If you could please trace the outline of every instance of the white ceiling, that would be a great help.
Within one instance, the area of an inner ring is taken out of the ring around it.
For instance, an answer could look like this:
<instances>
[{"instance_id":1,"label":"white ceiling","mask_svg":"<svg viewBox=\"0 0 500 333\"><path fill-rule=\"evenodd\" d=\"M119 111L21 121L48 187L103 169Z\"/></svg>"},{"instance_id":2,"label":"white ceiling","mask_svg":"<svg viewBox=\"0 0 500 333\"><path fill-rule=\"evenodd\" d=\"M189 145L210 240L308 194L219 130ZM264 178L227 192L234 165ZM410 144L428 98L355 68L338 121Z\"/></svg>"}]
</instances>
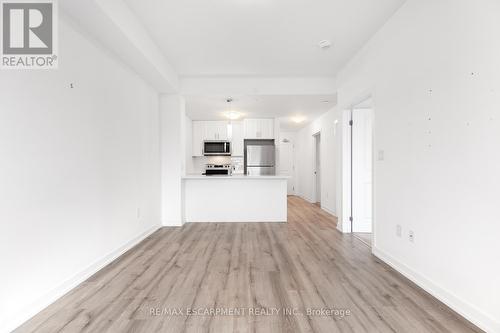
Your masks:
<instances>
[{"instance_id":1,"label":"white ceiling","mask_svg":"<svg viewBox=\"0 0 500 333\"><path fill-rule=\"evenodd\" d=\"M124 0L139 18L179 75L186 76L246 75L255 76L322 76L335 75L341 67L388 19L405 0L222 0ZM333 46L325 52L316 45L322 39L332 40Z\"/></svg>"},{"instance_id":2,"label":"white ceiling","mask_svg":"<svg viewBox=\"0 0 500 333\"><path fill-rule=\"evenodd\" d=\"M197 96L186 96L186 114L193 120L220 120L227 119L225 115L229 110L235 111L241 113L243 118L279 118L281 130L296 130L301 128L320 115L334 107L336 104L336 95L285 95L233 96L233 101L230 107L226 101L227 96ZM291 120L296 117L304 118L302 122L298 124Z\"/></svg>"}]
</instances>

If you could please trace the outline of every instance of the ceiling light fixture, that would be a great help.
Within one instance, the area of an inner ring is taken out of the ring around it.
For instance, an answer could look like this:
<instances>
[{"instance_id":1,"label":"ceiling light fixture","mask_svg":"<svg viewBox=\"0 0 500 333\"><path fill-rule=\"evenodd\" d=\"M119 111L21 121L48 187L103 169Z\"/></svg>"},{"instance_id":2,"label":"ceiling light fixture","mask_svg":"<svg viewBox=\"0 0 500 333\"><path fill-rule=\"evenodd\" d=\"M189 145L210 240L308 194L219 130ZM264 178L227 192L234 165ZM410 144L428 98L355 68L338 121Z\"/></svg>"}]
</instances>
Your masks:
<instances>
[{"instance_id":1,"label":"ceiling light fixture","mask_svg":"<svg viewBox=\"0 0 500 333\"><path fill-rule=\"evenodd\" d=\"M236 111L229 111L225 113L225 115L228 119L232 120L236 120L239 119L242 115L242 114Z\"/></svg>"},{"instance_id":2,"label":"ceiling light fixture","mask_svg":"<svg viewBox=\"0 0 500 333\"><path fill-rule=\"evenodd\" d=\"M326 50L330 48L332 44L331 45L331 41L327 40L321 40L318 44L318 45L321 49Z\"/></svg>"},{"instance_id":3,"label":"ceiling light fixture","mask_svg":"<svg viewBox=\"0 0 500 333\"><path fill-rule=\"evenodd\" d=\"M291 120L296 123L298 124L301 123L306 120L306 118L302 116L294 116L296 117L292 117Z\"/></svg>"},{"instance_id":4,"label":"ceiling light fixture","mask_svg":"<svg viewBox=\"0 0 500 333\"><path fill-rule=\"evenodd\" d=\"M231 98L227 98L226 101L228 105L228 111L227 111L224 113L225 117L231 120L235 120L239 119L242 115L242 113L238 112L233 110L231 103L233 102L233 99Z\"/></svg>"}]
</instances>

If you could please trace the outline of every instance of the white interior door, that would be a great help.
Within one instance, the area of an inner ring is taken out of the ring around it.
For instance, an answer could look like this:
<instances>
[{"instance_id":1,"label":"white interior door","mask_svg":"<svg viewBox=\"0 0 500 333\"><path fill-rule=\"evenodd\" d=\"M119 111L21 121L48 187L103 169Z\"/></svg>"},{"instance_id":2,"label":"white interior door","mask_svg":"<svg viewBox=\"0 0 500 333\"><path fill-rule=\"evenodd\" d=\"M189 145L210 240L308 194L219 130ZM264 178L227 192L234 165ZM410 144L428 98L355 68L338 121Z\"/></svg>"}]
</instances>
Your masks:
<instances>
[{"instance_id":1,"label":"white interior door","mask_svg":"<svg viewBox=\"0 0 500 333\"><path fill-rule=\"evenodd\" d=\"M352 196L353 226L353 232L372 232L372 156L373 146L372 142L373 120L373 113L371 109L355 109L352 113L352 118L353 122L352 129Z\"/></svg>"},{"instance_id":2,"label":"white interior door","mask_svg":"<svg viewBox=\"0 0 500 333\"><path fill-rule=\"evenodd\" d=\"M316 134L318 135L315 135L315 202L317 203L321 203L321 158L320 154L321 148L321 138L320 134Z\"/></svg>"},{"instance_id":3,"label":"white interior door","mask_svg":"<svg viewBox=\"0 0 500 333\"><path fill-rule=\"evenodd\" d=\"M287 191L288 195L294 195L294 179L293 174L294 170L293 161L293 143L289 141L280 143L279 163L279 168L280 174L290 176L287 183Z\"/></svg>"}]
</instances>

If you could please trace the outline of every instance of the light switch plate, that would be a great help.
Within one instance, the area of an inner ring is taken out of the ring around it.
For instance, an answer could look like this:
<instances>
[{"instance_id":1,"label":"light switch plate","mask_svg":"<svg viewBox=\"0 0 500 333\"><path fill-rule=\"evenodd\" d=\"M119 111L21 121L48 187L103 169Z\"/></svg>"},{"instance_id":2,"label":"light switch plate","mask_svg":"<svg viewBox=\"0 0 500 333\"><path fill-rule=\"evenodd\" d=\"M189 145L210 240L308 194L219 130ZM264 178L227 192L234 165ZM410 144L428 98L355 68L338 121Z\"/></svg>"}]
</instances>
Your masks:
<instances>
[{"instance_id":1,"label":"light switch plate","mask_svg":"<svg viewBox=\"0 0 500 333\"><path fill-rule=\"evenodd\" d=\"M384 152L385 154L384 150L378 150L377 160L380 161L384 161L385 156L383 155L385 155Z\"/></svg>"},{"instance_id":2,"label":"light switch plate","mask_svg":"<svg viewBox=\"0 0 500 333\"><path fill-rule=\"evenodd\" d=\"M401 225L397 225L396 228L396 235L397 237L401 237L402 235L402 229Z\"/></svg>"}]
</instances>

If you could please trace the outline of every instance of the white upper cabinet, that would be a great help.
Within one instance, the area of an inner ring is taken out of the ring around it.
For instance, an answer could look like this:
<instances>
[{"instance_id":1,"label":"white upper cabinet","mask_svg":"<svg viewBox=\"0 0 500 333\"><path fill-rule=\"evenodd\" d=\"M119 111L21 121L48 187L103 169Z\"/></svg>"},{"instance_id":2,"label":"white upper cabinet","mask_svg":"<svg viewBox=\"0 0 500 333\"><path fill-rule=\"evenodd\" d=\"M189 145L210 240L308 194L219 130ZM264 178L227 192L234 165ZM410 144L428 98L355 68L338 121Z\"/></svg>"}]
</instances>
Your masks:
<instances>
[{"instance_id":1,"label":"white upper cabinet","mask_svg":"<svg viewBox=\"0 0 500 333\"><path fill-rule=\"evenodd\" d=\"M274 139L274 119L244 119L244 139Z\"/></svg>"},{"instance_id":2,"label":"white upper cabinet","mask_svg":"<svg viewBox=\"0 0 500 333\"><path fill-rule=\"evenodd\" d=\"M232 143L232 156L243 156L244 150L244 129L243 122L241 121L233 121L231 127L232 125L231 145Z\"/></svg>"},{"instance_id":3,"label":"white upper cabinet","mask_svg":"<svg viewBox=\"0 0 500 333\"><path fill-rule=\"evenodd\" d=\"M225 121L205 121L205 140L228 140L228 128L229 122Z\"/></svg>"},{"instance_id":4,"label":"white upper cabinet","mask_svg":"<svg viewBox=\"0 0 500 333\"><path fill-rule=\"evenodd\" d=\"M229 136L228 127L230 123L227 121L193 121L192 136L192 156L203 156L203 146L205 140L230 140Z\"/></svg>"},{"instance_id":5,"label":"white upper cabinet","mask_svg":"<svg viewBox=\"0 0 500 333\"><path fill-rule=\"evenodd\" d=\"M262 134L262 138L265 139L275 139L274 132L274 119L261 119L260 122L260 130Z\"/></svg>"},{"instance_id":6,"label":"white upper cabinet","mask_svg":"<svg viewBox=\"0 0 500 333\"><path fill-rule=\"evenodd\" d=\"M243 156L244 152L244 139L274 139L274 119L247 119L243 121L235 121L231 122L225 121L193 121L192 132L192 156L196 157L203 156L203 148L205 140L227 140L232 142L232 156Z\"/></svg>"}]
</instances>

